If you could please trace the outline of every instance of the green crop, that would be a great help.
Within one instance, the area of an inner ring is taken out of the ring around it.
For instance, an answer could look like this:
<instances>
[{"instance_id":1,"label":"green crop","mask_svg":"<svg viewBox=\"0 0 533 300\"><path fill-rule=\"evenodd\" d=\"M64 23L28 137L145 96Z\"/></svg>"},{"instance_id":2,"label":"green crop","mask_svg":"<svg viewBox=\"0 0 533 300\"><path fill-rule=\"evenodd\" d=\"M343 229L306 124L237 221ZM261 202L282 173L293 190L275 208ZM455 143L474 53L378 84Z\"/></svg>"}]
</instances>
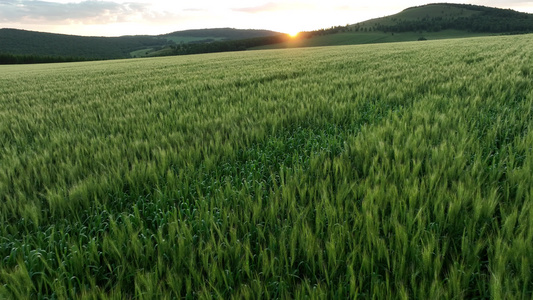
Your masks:
<instances>
[{"instance_id":1,"label":"green crop","mask_svg":"<svg viewBox=\"0 0 533 300\"><path fill-rule=\"evenodd\" d=\"M533 139L533 44L531 35L426 42L259 51L151 59L0 67L0 294L0 298L29 299L84 299L265 298L480 299L530 299L533 295Z\"/></svg>"}]
</instances>

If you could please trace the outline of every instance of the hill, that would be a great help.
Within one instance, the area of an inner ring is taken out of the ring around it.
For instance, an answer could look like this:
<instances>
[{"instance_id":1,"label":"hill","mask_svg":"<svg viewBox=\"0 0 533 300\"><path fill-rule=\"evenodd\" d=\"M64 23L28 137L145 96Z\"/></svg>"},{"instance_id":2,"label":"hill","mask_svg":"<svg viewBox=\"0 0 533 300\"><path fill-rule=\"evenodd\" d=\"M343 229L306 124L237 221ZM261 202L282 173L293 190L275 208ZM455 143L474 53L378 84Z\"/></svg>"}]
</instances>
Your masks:
<instances>
[{"instance_id":1,"label":"hill","mask_svg":"<svg viewBox=\"0 0 533 300\"><path fill-rule=\"evenodd\" d=\"M276 32L264 30L246 30L227 28L206 29L179 31L163 35L151 36L94 37L58 34L14 29L0 29L0 53L19 55L56 56L82 57L88 59L110 59L134 57L162 49L168 46L183 43L192 43L254 38L259 37L280 34Z\"/></svg>"},{"instance_id":2,"label":"hill","mask_svg":"<svg viewBox=\"0 0 533 300\"><path fill-rule=\"evenodd\" d=\"M533 15L506 9L501 9L483 6L457 4L438 3L408 8L397 14L381 18L374 19L346 26L341 26L309 32L303 32L299 38L277 45L271 45L255 49L341 45L379 43L423 40L430 39L444 39L506 34L526 33L533 32Z\"/></svg>"},{"instance_id":3,"label":"hill","mask_svg":"<svg viewBox=\"0 0 533 300\"><path fill-rule=\"evenodd\" d=\"M459 4L438 3L409 8L397 14L382 18L374 19L347 27L351 30L360 31L408 32L411 31L423 31L436 32L444 30L462 30L471 32L486 33L524 33L533 31L533 15L508 9L502 9L490 7L473 5Z\"/></svg>"},{"instance_id":4,"label":"hill","mask_svg":"<svg viewBox=\"0 0 533 300\"><path fill-rule=\"evenodd\" d=\"M272 37L284 36L285 34L273 31L265 30L245 29L223 28L215 28L213 29L199 29L180 31L158 36L171 42L171 44L164 48L146 49L148 51L131 53L133 57L161 56L199 53L222 52L234 50L245 50L253 46L277 43L281 41L275 38L272 42Z\"/></svg>"},{"instance_id":5,"label":"hill","mask_svg":"<svg viewBox=\"0 0 533 300\"><path fill-rule=\"evenodd\" d=\"M130 53L133 51L150 47L159 47L167 45L169 43L166 39L150 36L97 37L90 37L39 32L14 29L0 29L0 53L5 53L21 55L73 56L96 59L106 59L125 58L130 57Z\"/></svg>"},{"instance_id":6,"label":"hill","mask_svg":"<svg viewBox=\"0 0 533 300\"><path fill-rule=\"evenodd\" d=\"M233 40L257 38L277 35L281 33L267 30L245 29L223 28L214 28L212 29L198 29L179 31L158 36L176 42L192 42L205 41L209 42L214 41Z\"/></svg>"}]
</instances>

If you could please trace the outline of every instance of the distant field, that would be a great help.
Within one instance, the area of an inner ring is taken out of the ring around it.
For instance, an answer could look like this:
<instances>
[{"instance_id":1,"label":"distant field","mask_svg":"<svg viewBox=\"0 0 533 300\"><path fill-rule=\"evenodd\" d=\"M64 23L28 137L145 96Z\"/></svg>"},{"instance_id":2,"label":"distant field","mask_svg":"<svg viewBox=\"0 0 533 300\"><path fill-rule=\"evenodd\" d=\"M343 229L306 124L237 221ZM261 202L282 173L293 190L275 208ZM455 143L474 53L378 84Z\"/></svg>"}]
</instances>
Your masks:
<instances>
[{"instance_id":1,"label":"distant field","mask_svg":"<svg viewBox=\"0 0 533 300\"><path fill-rule=\"evenodd\" d=\"M178 43L186 43L202 41L209 40L217 41L226 40L225 38L221 37L203 37L179 36L167 36L166 39L173 42Z\"/></svg>"},{"instance_id":2,"label":"distant field","mask_svg":"<svg viewBox=\"0 0 533 300\"><path fill-rule=\"evenodd\" d=\"M143 49L131 52L130 55L133 58L146 57L149 53L153 51L153 48L146 48L148 49Z\"/></svg>"},{"instance_id":3,"label":"distant field","mask_svg":"<svg viewBox=\"0 0 533 300\"><path fill-rule=\"evenodd\" d=\"M321 36L317 36L310 39L295 39L285 43L275 44L259 47L252 48L252 50L276 49L283 48L311 47L337 45L353 45L366 44L385 43L398 42L417 41L422 37L428 40L437 40L446 39L465 38L496 35L495 34L485 33L477 33L455 30L445 30L437 32L424 32L386 33L377 31L363 32L346 32Z\"/></svg>"},{"instance_id":4,"label":"distant field","mask_svg":"<svg viewBox=\"0 0 533 300\"><path fill-rule=\"evenodd\" d=\"M184 37L178 36L166 36L165 39L173 42L177 44L183 43L200 42L204 42L208 40L215 41L220 41L227 40L227 38L221 37L198 37L182 36ZM148 48L150 49L145 49L134 51L130 53L131 57L135 58L153 56L165 56L172 55L172 51L166 48L155 50L152 48Z\"/></svg>"},{"instance_id":5,"label":"distant field","mask_svg":"<svg viewBox=\"0 0 533 300\"><path fill-rule=\"evenodd\" d=\"M0 299L163 299L186 298L256 299L260 298L333 299L531 299L533 289L533 123L533 35L403 43L273 50L162 58L0 67Z\"/></svg>"}]
</instances>

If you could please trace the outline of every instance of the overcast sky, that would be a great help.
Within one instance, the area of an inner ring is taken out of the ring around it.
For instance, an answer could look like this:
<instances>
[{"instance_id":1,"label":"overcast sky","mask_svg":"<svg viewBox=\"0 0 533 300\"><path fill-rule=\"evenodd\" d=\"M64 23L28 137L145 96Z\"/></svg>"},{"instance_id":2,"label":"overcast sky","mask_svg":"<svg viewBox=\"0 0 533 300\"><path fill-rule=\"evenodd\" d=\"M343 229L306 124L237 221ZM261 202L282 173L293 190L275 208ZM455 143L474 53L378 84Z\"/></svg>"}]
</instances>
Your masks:
<instances>
[{"instance_id":1,"label":"overcast sky","mask_svg":"<svg viewBox=\"0 0 533 300\"><path fill-rule=\"evenodd\" d=\"M161 34L179 30L224 27L266 29L289 33L355 23L373 18L394 14L408 7L444 1L410 0L361 1L357 0L313 0L307 1L291 0L287 1L269 0L264 1L256 0L240 1L232 0L220 1L210 0L178 1L156 0L152 1L138 0L87 0L83 1L67 0L29 0L0 0L0 28L13 28L80 35L109 36L144 34ZM460 0L459 3L464 3L498 7L533 13L533 0Z\"/></svg>"}]
</instances>

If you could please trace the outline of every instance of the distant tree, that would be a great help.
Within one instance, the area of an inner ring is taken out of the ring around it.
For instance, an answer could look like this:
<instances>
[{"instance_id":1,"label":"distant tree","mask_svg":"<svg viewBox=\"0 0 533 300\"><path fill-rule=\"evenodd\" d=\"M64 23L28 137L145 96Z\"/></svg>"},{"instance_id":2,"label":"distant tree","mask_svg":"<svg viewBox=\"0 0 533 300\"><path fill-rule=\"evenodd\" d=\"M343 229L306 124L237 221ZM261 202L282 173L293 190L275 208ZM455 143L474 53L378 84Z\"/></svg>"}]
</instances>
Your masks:
<instances>
[{"instance_id":1,"label":"distant tree","mask_svg":"<svg viewBox=\"0 0 533 300\"><path fill-rule=\"evenodd\" d=\"M48 63L66 62L83 61L87 61L87 58L79 57L57 56L50 56L28 55L22 55L4 54L0 54L0 64L25 64Z\"/></svg>"}]
</instances>

